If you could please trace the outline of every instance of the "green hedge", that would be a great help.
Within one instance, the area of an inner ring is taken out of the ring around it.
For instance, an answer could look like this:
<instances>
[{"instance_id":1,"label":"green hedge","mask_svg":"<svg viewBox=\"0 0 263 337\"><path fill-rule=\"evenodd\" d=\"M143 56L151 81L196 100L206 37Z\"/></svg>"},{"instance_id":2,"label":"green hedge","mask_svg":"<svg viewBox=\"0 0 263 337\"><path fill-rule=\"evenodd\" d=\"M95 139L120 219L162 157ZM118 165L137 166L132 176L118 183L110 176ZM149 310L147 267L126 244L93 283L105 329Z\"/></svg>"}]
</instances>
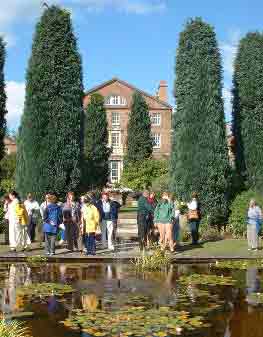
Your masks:
<instances>
[{"instance_id":1,"label":"green hedge","mask_svg":"<svg viewBox=\"0 0 263 337\"><path fill-rule=\"evenodd\" d=\"M263 195L257 192L250 190L249 191L245 191L239 194L234 200L230 208L231 213L229 219L229 229L233 236L238 238L247 236L246 235L247 223L247 214L249 203L251 199L255 199L259 206L263 208Z\"/></svg>"}]
</instances>

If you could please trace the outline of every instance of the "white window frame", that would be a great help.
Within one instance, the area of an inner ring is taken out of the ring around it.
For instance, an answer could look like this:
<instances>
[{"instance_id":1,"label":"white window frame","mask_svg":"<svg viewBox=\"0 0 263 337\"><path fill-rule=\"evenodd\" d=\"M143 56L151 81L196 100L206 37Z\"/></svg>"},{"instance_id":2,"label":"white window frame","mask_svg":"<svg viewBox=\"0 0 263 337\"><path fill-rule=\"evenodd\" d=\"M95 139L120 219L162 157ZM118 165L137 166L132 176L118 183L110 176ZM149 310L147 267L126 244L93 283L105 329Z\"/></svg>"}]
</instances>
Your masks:
<instances>
[{"instance_id":1,"label":"white window frame","mask_svg":"<svg viewBox=\"0 0 263 337\"><path fill-rule=\"evenodd\" d=\"M153 144L153 149L160 149L161 147L161 134L159 133L155 133L151 136L153 137L154 145Z\"/></svg>"},{"instance_id":2,"label":"white window frame","mask_svg":"<svg viewBox=\"0 0 263 337\"><path fill-rule=\"evenodd\" d=\"M121 162L116 160L117 161L111 161L110 164L110 180L112 183L119 182L120 180L121 166ZM114 172L118 173L113 177L113 172ZM116 167L114 168L113 169L113 164L116 164Z\"/></svg>"},{"instance_id":3,"label":"white window frame","mask_svg":"<svg viewBox=\"0 0 263 337\"><path fill-rule=\"evenodd\" d=\"M120 113L115 111L114 110L111 114L111 122L112 126L120 126Z\"/></svg>"},{"instance_id":4,"label":"white window frame","mask_svg":"<svg viewBox=\"0 0 263 337\"><path fill-rule=\"evenodd\" d=\"M112 148L117 148L117 149L121 147L121 135L120 131L112 131L111 134L111 144ZM118 139L118 144L116 145L113 144L113 135L117 135L116 139Z\"/></svg>"},{"instance_id":5,"label":"white window frame","mask_svg":"<svg viewBox=\"0 0 263 337\"><path fill-rule=\"evenodd\" d=\"M118 95L111 95L107 97L105 103L107 105L111 105L115 106L118 105L123 106L127 105L127 101L125 97Z\"/></svg>"},{"instance_id":6,"label":"white window frame","mask_svg":"<svg viewBox=\"0 0 263 337\"><path fill-rule=\"evenodd\" d=\"M151 120L152 126L161 126L161 113L159 112L153 112L151 115Z\"/></svg>"}]
</instances>

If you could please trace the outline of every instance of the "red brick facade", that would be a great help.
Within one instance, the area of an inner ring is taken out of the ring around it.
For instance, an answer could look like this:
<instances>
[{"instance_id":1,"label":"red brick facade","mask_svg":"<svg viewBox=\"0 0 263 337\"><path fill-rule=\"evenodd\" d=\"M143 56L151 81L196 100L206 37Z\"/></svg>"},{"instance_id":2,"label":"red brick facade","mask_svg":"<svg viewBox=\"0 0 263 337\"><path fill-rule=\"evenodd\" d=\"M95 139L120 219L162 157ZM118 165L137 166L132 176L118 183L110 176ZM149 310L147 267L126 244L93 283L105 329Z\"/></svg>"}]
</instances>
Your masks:
<instances>
[{"instance_id":1,"label":"red brick facade","mask_svg":"<svg viewBox=\"0 0 263 337\"><path fill-rule=\"evenodd\" d=\"M141 92L145 99L149 107L149 111L152 119L152 133L154 137L156 145L153 154L154 158L165 158L169 157L171 150L171 131L172 107L167 102L162 100L167 100L167 85L165 81L161 81L158 92L156 97L148 94L119 79L115 78L88 91L84 99L84 106L86 107L89 101L90 94L98 93L105 97L105 105L107 114L109 129L109 145L112 146L113 151L110 158L111 166L111 182L119 181L123 165L123 159L126 148L127 137L128 121L132 100L132 94L136 91Z\"/></svg>"}]
</instances>

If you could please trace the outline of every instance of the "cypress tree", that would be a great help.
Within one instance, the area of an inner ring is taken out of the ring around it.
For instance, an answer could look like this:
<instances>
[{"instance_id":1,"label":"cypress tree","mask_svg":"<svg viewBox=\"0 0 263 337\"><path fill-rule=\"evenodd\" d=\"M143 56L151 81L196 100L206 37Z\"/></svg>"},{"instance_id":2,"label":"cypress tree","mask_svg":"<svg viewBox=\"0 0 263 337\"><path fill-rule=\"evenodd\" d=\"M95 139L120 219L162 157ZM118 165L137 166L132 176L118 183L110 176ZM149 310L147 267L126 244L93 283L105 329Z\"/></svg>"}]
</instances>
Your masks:
<instances>
[{"instance_id":1,"label":"cypress tree","mask_svg":"<svg viewBox=\"0 0 263 337\"><path fill-rule=\"evenodd\" d=\"M243 178L248 187L255 188L263 192L263 90L263 34L256 32L254 33L248 33L240 42L234 66L233 87L233 125L236 147L236 165L237 171Z\"/></svg>"},{"instance_id":2,"label":"cypress tree","mask_svg":"<svg viewBox=\"0 0 263 337\"><path fill-rule=\"evenodd\" d=\"M18 159L16 176L18 189L23 196L28 192L32 192L39 198L46 192L51 190L61 195L70 190L78 189L81 173L80 166L82 151L82 135L83 109L82 105L83 95L82 72L81 59L77 47L76 39L73 32L70 14L66 11L56 6L52 6L45 10L36 28L33 44L26 77L26 96L18 143Z\"/></svg>"},{"instance_id":3,"label":"cypress tree","mask_svg":"<svg viewBox=\"0 0 263 337\"><path fill-rule=\"evenodd\" d=\"M230 172L225 130L224 109L222 95L222 76L221 59L214 29L198 18L189 21L186 25L185 29L180 35L179 46L177 51L176 64L175 96L177 107L174 118L174 131L171 164L171 172L172 188L181 200L189 200L192 192L196 191L199 195L204 214L209 215L209 222L213 223L226 216L228 208L228 200L227 189Z\"/></svg>"},{"instance_id":4,"label":"cypress tree","mask_svg":"<svg viewBox=\"0 0 263 337\"><path fill-rule=\"evenodd\" d=\"M138 92L133 93L131 112L129 116L128 128L127 143L127 151L125 159L126 163L131 163L136 161L140 161L151 157L153 149L153 141L151 133L151 122L149 114L149 109L147 104L143 96Z\"/></svg>"},{"instance_id":5,"label":"cypress tree","mask_svg":"<svg viewBox=\"0 0 263 337\"><path fill-rule=\"evenodd\" d=\"M5 59L6 55L5 48L5 44L1 36L0 39L0 160L4 158L5 152L4 138L6 133L6 119L5 117L7 112L6 107L6 99L5 86L4 71Z\"/></svg>"},{"instance_id":6,"label":"cypress tree","mask_svg":"<svg viewBox=\"0 0 263 337\"><path fill-rule=\"evenodd\" d=\"M85 113L85 146L84 153L85 157L84 180L84 186L88 188L102 187L107 183L109 172L109 156L111 151L108 147L108 128L106 112L104 105L104 98L99 94L92 94Z\"/></svg>"}]
</instances>

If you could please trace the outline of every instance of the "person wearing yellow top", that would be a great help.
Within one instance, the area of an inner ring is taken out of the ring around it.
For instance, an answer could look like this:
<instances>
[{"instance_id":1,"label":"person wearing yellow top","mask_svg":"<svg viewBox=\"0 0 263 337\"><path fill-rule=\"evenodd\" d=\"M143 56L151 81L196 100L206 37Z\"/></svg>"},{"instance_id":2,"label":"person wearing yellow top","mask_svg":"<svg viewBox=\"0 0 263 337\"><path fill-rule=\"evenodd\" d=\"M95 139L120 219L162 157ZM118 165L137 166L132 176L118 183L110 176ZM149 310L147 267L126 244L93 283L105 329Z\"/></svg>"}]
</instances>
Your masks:
<instances>
[{"instance_id":1,"label":"person wearing yellow top","mask_svg":"<svg viewBox=\"0 0 263 337\"><path fill-rule=\"evenodd\" d=\"M9 237L11 250L14 251L16 250L18 246L21 246L24 251L31 243L30 239L27 232L28 228L28 215L24 205L21 201L17 192L12 190L9 195L11 202L10 206L9 219Z\"/></svg>"},{"instance_id":2,"label":"person wearing yellow top","mask_svg":"<svg viewBox=\"0 0 263 337\"><path fill-rule=\"evenodd\" d=\"M84 242L86 249L86 254L89 255L96 255L96 231L98 231L99 227L99 223L100 217L98 209L91 203L92 199L90 195L86 195L84 199L84 204L82 208L81 227L82 233L84 238Z\"/></svg>"}]
</instances>

